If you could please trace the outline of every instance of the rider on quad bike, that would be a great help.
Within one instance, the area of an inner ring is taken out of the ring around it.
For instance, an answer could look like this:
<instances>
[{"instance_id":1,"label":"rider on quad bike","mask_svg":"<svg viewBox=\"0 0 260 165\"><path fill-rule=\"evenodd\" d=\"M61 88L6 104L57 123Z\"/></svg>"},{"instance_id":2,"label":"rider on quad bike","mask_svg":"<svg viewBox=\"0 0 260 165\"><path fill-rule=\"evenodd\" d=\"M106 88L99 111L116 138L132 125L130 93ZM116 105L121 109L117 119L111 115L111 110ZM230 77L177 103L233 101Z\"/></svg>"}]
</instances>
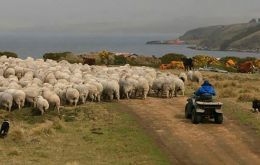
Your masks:
<instances>
[{"instance_id":1,"label":"rider on quad bike","mask_svg":"<svg viewBox=\"0 0 260 165\"><path fill-rule=\"evenodd\" d=\"M216 96L216 93L214 87L210 84L208 80L205 80L204 82L198 90L194 93L196 97L196 100L199 101L207 101L205 102L209 101L208 102L212 101L212 96Z\"/></svg>"},{"instance_id":2,"label":"rider on quad bike","mask_svg":"<svg viewBox=\"0 0 260 165\"><path fill-rule=\"evenodd\" d=\"M190 118L192 121L192 123L197 124L201 122L203 118L207 118L212 119L214 118L215 122L219 124L223 123L223 113L221 109L223 103L219 102L214 102L213 100L213 96L217 95L216 94L214 87L209 83L206 79L199 89L195 92L194 91L194 95L187 99L187 103L185 107L185 116L186 118Z\"/></svg>"}]
</instances>

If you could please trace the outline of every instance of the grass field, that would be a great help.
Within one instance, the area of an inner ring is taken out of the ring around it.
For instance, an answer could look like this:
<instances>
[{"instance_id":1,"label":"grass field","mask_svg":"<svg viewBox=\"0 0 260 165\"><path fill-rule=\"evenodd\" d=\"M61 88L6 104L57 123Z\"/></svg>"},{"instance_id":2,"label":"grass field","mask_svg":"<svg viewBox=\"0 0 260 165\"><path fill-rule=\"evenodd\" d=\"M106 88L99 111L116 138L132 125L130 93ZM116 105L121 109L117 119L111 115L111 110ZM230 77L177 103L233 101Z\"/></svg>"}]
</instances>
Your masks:
<instances>
[{"instance_id":1,"label":"grass field","mask_svg":"<svg viewBox=\"0 0 260 165\"><path fill-rule=\"evenodd\" d=\"M11 113L1 110L0 113L0 119L7 118L11 121L11 128L7 139L0 139L0 150L1 164L49 164L70 164L74 165L81 164L121 164L169 164L168 160L155 144L153 140L138 126L134 118L125 112L120 110L124 108L121 104L115 103L103 103L99 104L89 103L87 105L79 107L75 110L69 107L63 109L63 114L60 118L55 112L51 110L42 117L27 107L21 111L15 111Z\"/></svg>"}]
</instances>

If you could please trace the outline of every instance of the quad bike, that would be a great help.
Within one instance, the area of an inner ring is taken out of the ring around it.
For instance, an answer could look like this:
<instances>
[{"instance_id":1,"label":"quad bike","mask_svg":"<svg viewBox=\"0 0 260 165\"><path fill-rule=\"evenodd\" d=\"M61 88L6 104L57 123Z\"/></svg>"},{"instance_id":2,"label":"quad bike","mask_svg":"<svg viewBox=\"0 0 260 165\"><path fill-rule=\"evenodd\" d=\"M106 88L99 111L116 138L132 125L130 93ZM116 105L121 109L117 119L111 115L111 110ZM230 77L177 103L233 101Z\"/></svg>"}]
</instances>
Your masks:
<instances>
[{"instance_id":1,"label":"quad bike","mask_svg":"<svg viewBox=\"0 0 260 165\"><path fill-rule=\"evenodd\" d=\"M221 108L222 108L223 103L219 102L214 102L212 98L212 97L208 99L199 99L199 97L197 96L193 96L188 99L187 98L187 103L185 107L185 118L190 119L191 119L192 123L197 124L201 122L203 118L205 118L214 119L215 123L220 124L224 123L223 122L223 113Z\"/></svg>"}]
</instances>

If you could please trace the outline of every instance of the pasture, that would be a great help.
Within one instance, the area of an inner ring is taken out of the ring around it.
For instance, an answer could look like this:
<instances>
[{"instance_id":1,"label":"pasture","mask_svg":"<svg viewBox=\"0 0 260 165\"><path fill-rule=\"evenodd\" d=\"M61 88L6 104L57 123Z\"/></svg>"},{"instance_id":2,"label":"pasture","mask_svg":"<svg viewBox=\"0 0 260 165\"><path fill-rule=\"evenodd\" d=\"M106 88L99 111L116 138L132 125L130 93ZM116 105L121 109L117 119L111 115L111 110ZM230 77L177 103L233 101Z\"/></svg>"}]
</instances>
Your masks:
<instances>
[{"instance_id":1,"label":"pasture","mask_svg":"<svg viewBox=\"0 0 260 165\"><path fill-rule=\"evenodd\" d=\"M86 105L77 107L74 111L74 107L67 107L62 110L62 117L59 117L52 109L42 117L39 112L30 108L25 108L20 111L15 111L11 113L3 110L0 111L0 119L9 118L11 125L10 131L8 137L4 139L0 139L0 150L1 164L51 164L69 164L67 165L87 164L169 164L167 157L163 154L154 142L140 127L132 116L123 111L124 107L116 103L103 103L99 104L93 103L89 103Z\"/></svg>"}]
</instances>

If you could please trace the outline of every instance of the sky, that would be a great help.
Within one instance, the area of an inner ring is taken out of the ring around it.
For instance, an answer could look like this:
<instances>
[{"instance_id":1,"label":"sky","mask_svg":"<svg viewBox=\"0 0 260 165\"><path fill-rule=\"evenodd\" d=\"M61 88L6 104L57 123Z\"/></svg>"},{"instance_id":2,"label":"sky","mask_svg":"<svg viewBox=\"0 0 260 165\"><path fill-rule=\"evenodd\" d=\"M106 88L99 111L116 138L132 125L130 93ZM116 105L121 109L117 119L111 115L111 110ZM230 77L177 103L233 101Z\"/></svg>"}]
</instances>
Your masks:
<instances>
[{"instance_id":1,"label":"sky","mask_svg":"<svg viewBox=\"0 0 260 165\"><path fill-rule=\"evenodd\" d=\"M188 30L199 27L213 25L239 23L247 22L252 18L260 18L260 0L171 0L0 0L0 33L16 33L20 32L39 33L62 33L89 34L169 34L181 34Z\"/></svg>"}]
</instances>

